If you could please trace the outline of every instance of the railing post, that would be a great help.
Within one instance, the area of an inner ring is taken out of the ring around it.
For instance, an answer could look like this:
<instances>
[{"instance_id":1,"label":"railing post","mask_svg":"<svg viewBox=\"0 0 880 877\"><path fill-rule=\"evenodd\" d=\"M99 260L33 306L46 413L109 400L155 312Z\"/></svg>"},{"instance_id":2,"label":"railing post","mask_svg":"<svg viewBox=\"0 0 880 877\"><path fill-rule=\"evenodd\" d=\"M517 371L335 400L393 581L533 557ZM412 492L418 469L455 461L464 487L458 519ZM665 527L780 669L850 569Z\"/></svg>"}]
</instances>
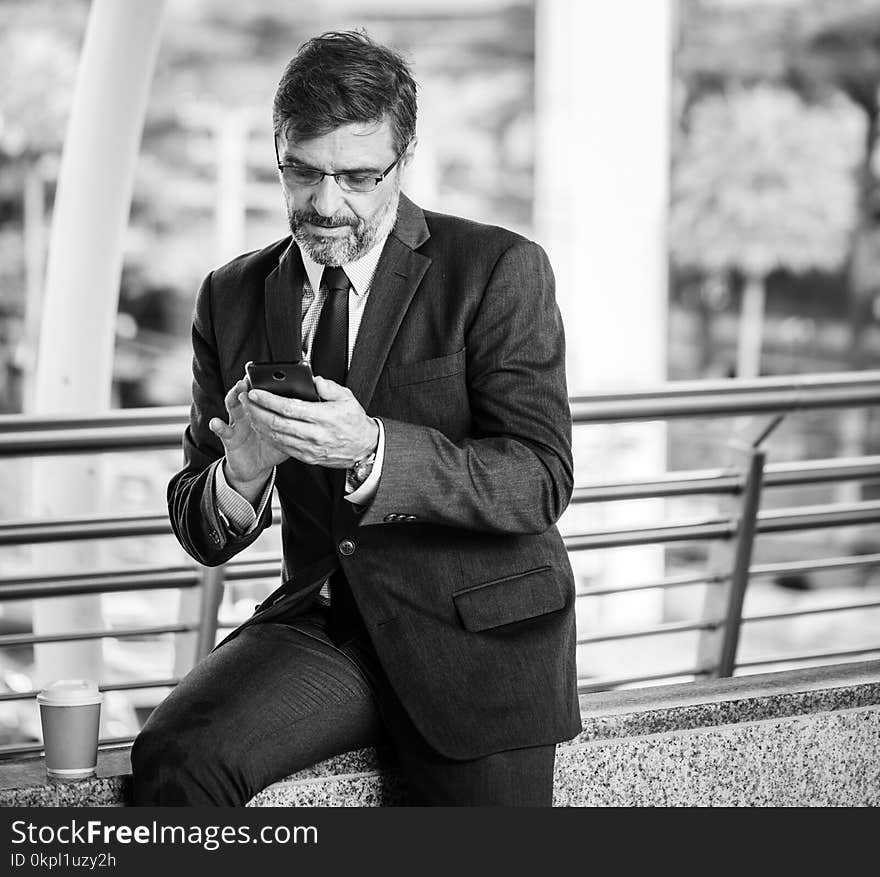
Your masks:
<instances>
[{"instance_id":1,"label":"railing post","mask_svg":"<svg viewBox=\"0 0 880 877\"><path fill-rule=\"evenodd\" d=\"M729 677L733 675L742 617L742 609L748 581L761 492L766 453L756 447L751 454L748 473L737 530L731 579L728 589L727 610L718 660L717 677Z\"/></svg>"},{"instance_id":2,"label":"railing post","mask_svg":"<svg viewBox=\"0 0 880 877\"><path fill-rule=\"evenodd\" d=\"M742 471L743 485L737 492L736 503L730 503L731 535L714 545L710 558L708 577L718 579L718 584L707 584L701 617L718 621L717 626L701 635L697 647L697 666L710 677L732 676L738 640L743 601L748 583L748 577L763 482L765 454L755 446L749 446L745 460L737 467ZM743 448L733 445L730 449L741 454Z\"/></svg>"},{"instance_id":3,"label":"railing post","mask_svg":"<svg viewBox=\"0 0 880 877\"><path fill-rule=\"evenodd\" d=\"M200 660L211 652L215 644L218 624L218 614L224 592L225 566L205 567L202 576L199 627L196 648L195 661Z\"/></svg>"},{"instance_id":4,"label":"railing post","mask_svg":"<svg viewBox=\"0 0 880 877\"><path fill-rule=\"evenodd\" d=\"M181 591L178 618L179 622L192 625L197 628L194 632L175 636L173 675L182 679L201 658L205 657L213 648L217 629L217 615L224 591L225 567L199 567L198 572L198 583L194 586Z\"/></svg>"}]
</instances>

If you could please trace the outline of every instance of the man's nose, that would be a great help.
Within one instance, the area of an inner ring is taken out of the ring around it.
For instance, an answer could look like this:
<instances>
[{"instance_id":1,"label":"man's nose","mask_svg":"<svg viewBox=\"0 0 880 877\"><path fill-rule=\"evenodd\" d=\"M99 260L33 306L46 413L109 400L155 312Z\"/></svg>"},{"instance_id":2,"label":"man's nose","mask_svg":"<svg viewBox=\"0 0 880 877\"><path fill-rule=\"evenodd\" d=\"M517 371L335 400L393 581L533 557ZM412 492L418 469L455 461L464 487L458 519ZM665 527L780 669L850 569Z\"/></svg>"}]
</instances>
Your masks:
<instances>
[{"instance_id":1,"label":"man's nose","mask_svg":"<svg viewBox=\"0 0 880 877\"><path fill-rule=\"evenodd\" d=\"M327 175L312 189L311 203L316 212L325 217L330 217L336 214L344 202L343 194L334 177Z\"/></svg>"}]
</instances>

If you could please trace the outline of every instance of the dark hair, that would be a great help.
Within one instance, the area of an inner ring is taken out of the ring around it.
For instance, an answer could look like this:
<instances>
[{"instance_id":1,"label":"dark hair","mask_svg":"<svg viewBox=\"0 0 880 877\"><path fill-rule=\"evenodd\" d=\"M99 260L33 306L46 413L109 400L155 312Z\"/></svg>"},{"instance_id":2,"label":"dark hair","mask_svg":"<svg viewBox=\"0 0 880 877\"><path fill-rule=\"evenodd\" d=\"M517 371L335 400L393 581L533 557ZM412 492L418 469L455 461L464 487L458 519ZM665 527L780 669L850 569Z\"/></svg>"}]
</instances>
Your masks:
<instances>
[{"instance_id":1,"label":"dark hair","mask_svg":"<svg viewBox=\"0 0 880 877\"><path fill-rule=\"evenodd\" d=\"M390 117L396 152L400 152L416 133L416 85L408 65L400 54L371 40L364 31L326 32L305 42L287 65L279 83L273 103L273 129L276 137L283 132L294 139L307 139L325 134L343 125L379 121L386 115Z\"/></svg>"}]
</instances>

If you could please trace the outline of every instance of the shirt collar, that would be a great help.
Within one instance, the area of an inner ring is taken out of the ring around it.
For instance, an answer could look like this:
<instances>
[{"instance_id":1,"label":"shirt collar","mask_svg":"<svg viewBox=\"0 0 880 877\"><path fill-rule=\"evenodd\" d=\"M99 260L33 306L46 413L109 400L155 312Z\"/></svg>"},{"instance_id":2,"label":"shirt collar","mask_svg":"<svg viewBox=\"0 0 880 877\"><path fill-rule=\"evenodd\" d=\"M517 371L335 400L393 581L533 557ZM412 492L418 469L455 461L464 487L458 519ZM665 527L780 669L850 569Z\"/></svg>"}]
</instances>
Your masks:
<instances>
[{"instance_id":1,"label":"shirt collar","mask_svg":"<svg viewBox=\"0 0 880 877\"><path fill-rule=\"evenodd\" d=\"M376 242L373 247L360 257L342 266L351 283L353 289L356 295L360 296L368 291L386 240L387 236ZM303 264L311 286L316 293L319 288L323 270L325 266L314 261L304 249L300 247Z\"/></svg>"}]
</instances>

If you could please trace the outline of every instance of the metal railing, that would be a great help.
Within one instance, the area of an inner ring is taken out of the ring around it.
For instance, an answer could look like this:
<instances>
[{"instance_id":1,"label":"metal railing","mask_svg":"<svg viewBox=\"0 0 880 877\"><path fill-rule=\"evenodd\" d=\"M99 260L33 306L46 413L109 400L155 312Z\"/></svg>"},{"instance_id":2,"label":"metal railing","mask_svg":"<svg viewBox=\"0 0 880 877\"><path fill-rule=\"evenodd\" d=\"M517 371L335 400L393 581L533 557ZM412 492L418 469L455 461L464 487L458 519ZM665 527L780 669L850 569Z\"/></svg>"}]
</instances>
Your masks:
<instances>
[{"instance_id":1,"label":"metal railing","mask_svg":"<svg viewBox=\"0 0 880 877\"><path fill-rule=\"evenodd\" d=\"M751 565L753 541L759 535L823 528L874 524L880 521L880 502L870 501L759 511L762 489L852 481L880 481L880 455L767 465L762 445L787 415L802 411L829 408L876 406L880 400L879 371L733 381L680 382L645 391L572 398L573 422L583 424L769 414L770 419L750 443L737 449L744 453L741 466L709 471L678 472L642 482L581 485L574 491L572 504L716 494L740 500L740 507L728 516L656 526L579 534L566 539L570 551L695 540L720 540L730 544L728 568L710 568L705 576L668 577L657 581L586 590L581 598L705 584L716 594L707 601L708 617L638 629L609 632L578 638L581 644L695 631L703 634L696 664L661 673L581 681L581 693L678 677L727 676L747 667L865 655L880 651L880 630L876 642L854 649L768 656L759 660L739 661L735 658L742 625L830 612L876 608L880 603L868 601L792 611L743 616L742 607L748 582L755 577L880 566L880 554L775 564Z\"/></svg>"},{"instance_id":2,"label":"metal railing","mask_svg":"<svg viewBox=\"0 0 880 877\"><path fill-rule=\"evenodd\" d=\"M876 608L880 601L748 616L742 616L743 599L750 578L880 565L880 554L758 565L751 565L753 539L763 534L880 522L880 501L868 501L760 511L762 489L825 483L880 480L880 456L865 456L767 465L762 445L786 415L804 410L880 405L880 371L734 381L675 382L650 390L577 397L570 400L575 425L768 414L772 419L743 451L743 464L716 470L678 471L647 480L581 485L573 492L572 505L628 500L716 495L738 503L730 513L699 520L665 522L659 525L569 534L563 537L569 552L652 544L705 541L726 545L725 560L702 573L582 590L577 599L704 584L712 595L699 618L647 627L582 634L579 645L692 632L701 636L694 666L615 679L583 679L579 690L586 692L672 678L730 674L750 666L871 654L880 650L880 641L857 648L737 662L736 651L742 625L825 612ZM225 581L249 581L279 576L280 556L262 556L236 560L210 571L194 564L0 577L0 601L158 589L200 589L202 595L199 622L134 628L77 631L66 634L0 634L0 647L101 638L122 638L197 633L196 658L209 652L218 635L217 614ZM31 456L179 448L188 407L120 411L93 417L33 417L18 415L0 417L0 457ZM23 520L0 522L0 546L171 534L165 512L128 515L92 515L53 520ZM101 685L103 691L173 687L177 676ZM40 744L0 747L0 756L41 750ZM35 697L36 691L0 693L0 702ZM101 740L106 745L130 738Z\"/></svg>"}]
</instances>

